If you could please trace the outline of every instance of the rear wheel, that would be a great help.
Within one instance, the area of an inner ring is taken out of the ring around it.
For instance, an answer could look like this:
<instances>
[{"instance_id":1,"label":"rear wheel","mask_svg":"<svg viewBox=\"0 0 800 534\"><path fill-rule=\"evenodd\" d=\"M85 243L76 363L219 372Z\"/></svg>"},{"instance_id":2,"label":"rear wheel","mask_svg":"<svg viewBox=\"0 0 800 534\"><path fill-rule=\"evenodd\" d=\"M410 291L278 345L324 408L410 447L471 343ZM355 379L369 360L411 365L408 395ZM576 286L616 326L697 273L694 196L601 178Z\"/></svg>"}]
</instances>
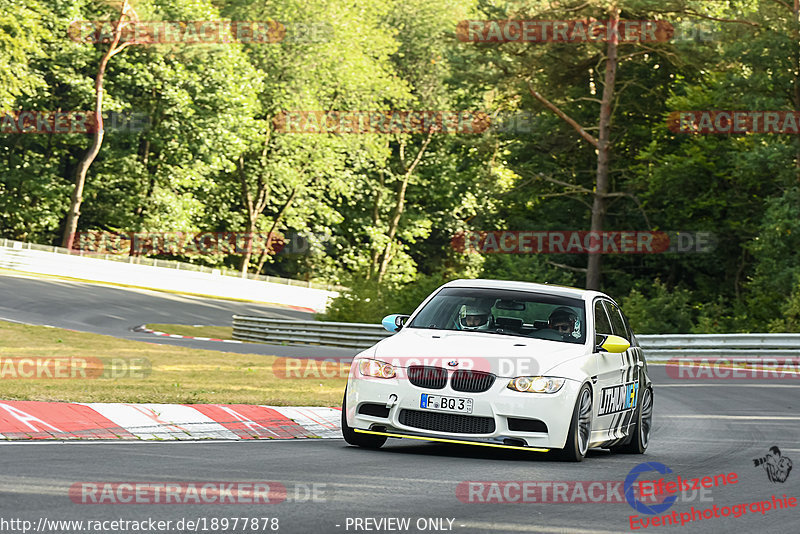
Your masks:
<instances>
[{"instance_id":1,"label":"rear wheel","mask_svg":"<svg viewBox=\"0 0 800 534\"><path fill-rule=\"evenodd\" d=\"M650 388L643 390L640 407L637 412L636 421L632 433L630 442L610 448L615 452L631 454L642 454L646 451L649 441L652 423L653 403L653 397L652 390Z\"/></svg>"},{"instance_id":2,"label":"rear wheel","mask_svg":"<svg viewBox=\"0 0 800 534\"><path fill-rule=\"evenodd\" d=\"M346 418L346 400L347 394L345 390L344 397L342 403L342 419L341 426L343 437L348 444L365 448L376 449L380 448L386 441L388 437L369 434L364 434L356 433L354 429L348 426Z\"/></svg>"},{"instance_id":3,"label":"rear wheel","mask_svg":"<svg viewBox=\"0 0 800 534\"><path fill-rule=\"evenodd\" d=\"M564 448L554 452L559 459L566 461L581 462L587 453L591 433L592 413L592 394L590 386L585 383L578 395L573 413L566 444Z\"/></svg>"}]
</instances>

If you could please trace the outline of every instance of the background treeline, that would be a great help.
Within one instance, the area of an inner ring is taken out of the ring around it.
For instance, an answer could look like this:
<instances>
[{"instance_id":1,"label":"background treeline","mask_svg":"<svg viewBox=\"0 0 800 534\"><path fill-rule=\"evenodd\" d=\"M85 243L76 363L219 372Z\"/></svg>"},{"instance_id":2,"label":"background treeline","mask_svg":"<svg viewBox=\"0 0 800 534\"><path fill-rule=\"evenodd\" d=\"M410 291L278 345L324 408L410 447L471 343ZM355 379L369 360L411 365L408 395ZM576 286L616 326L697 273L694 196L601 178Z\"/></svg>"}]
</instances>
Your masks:
<instances>
[{"instance_id":1,"label":"background treeline","mask_svg":"<svg viewBox=\"0 0 800 534\"><path fill-rule=\"evenodd\" d=\"M352 288L333 304L327 319L375 322L386 312L410 312L430 290L457 277L501 278L584 286L588 278L586 255L461 254L450 245L454 233L467 230L590 230L593 211L606 230L708 231L718 235L718 247L707 254L611 255L602 257L600 288L619 299L638 332L800 331L800 141L797 135L687 135L667 129L668 113L679 110L800 110L800 24L790 2L767 0L575 0L571 1L397 0L140 0L123 16L140 20L279 20L290 28L323 23L322 39L296 36L274 44L132 45L110 58L104 80L103 110L147 114L151 126L142 132L108 131L87 175L77 229L115 232L300 231L326 237L325 253L296 255L180 256L174 259L243 269L248 272L336 282ZM118 20L125 4L118 0L0 0L0 110L94 110L95 77L108 43L81 43L68 39L67 28L75 20ZM79 164L92 143L92 135L5 134L0 137L0 237L61 246ZM317 135L276 133L271 119L282 110L467 110L531 115L528 131L488 131L478 134ZM608 43L471 43L459 41L455 27L461 19L607 19L617 13L621 19L659 19L682 25L681 38L659 43L622 44L612 53ZM601 153L608 156L604 175Z\"/></svg>"}]
</instances>

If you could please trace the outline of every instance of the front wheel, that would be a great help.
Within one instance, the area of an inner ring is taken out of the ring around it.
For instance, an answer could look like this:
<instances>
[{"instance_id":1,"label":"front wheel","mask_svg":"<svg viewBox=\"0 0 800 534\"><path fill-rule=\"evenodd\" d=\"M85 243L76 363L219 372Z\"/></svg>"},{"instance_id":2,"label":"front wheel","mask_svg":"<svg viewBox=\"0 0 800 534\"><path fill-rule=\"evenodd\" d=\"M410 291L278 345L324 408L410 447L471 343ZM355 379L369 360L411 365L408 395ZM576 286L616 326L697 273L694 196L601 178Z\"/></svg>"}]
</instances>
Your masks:
<instances>
[{"instance_id":1,"label":"front wheel","mask_svg":"<svg viewBox=\"0 0 800 534\"><path fill-rule=\"evenodd\" d=\"M589 384L584 384L578 395L573 413L566 444L564 448L555 452L557 457L564 461L581 462L587 453L591 433L592 413L592 392Z\"/></svg>"},{"instance_id":2,"label":"front wheel","mask_svg":"<svg viewBox=\"0 0 800 534\"><path fill-rule=\"evenodd\" d=\"M352 428L348 426L346 418L346 398L347 394L345 390L344 397L342 403L342 415L341 428L344 439L348 444L364 448L377 449L381 447L386 441L388 437L369 434L364 434L356 433Z\"/></svg>"},{"instance_id":3,"label":"front wheel","mask_svg":"<svg viewBox=\"0 0 800 534\"><path fill-rule=\"evenodd\" d=\"M615 452L631 454L644 454L648 446L652 424L653 398L652 390L648 387L642 394L641 403L637 413L637 417L630 441L622 445L612 447L611 450Z\"/></svg>"}]
</instances>

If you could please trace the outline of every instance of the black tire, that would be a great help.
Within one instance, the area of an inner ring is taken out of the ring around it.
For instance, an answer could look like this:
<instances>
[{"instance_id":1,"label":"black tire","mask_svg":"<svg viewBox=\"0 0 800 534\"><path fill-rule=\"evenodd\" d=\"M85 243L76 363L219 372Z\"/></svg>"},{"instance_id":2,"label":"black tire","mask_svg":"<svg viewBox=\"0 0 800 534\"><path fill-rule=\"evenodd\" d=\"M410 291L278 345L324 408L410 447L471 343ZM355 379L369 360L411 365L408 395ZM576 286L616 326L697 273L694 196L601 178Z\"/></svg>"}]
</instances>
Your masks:
<instances>
[{"instance_id":1,"label":"black tire","mask_svg":"<svg viewBox=\"0 0 800 534\"><path fill-rule=\"evenodd\" d=\"M346 390L344 396L342 403L342 417L341 428L344 440L349 444L355 446L372 449L378 449L386 442L387 438L386 436L382 436L369 434L360 434L355 432L352 428L348 426L346 418Z\"/></svg>"},{"instance_id":2,"label":"black tire","mask_svg":"<svg viewBox=\"0 0 800 534\"><path fill-rule=\"evenodd\" d=\"M554 451L556 457L563 461L577 462L581 462L586 455L591 434L592 412L592 391L590 385L585 383L578 394L572 416L566 444L564 448L559 450Z\"/></svg>"},{"instance_id":3,"label":"black tire","mask_svg":"<svg viewBox=\"0 0 800 534\"><path fill-rule=\"evenodd\" d=\"M640 402L630 440L626 443L609 448L615 453L632 454L644 454L649 444L650 436L652 425L653 398L652 389L648 388L643 390Z\"/></svg>"}]
</instances>

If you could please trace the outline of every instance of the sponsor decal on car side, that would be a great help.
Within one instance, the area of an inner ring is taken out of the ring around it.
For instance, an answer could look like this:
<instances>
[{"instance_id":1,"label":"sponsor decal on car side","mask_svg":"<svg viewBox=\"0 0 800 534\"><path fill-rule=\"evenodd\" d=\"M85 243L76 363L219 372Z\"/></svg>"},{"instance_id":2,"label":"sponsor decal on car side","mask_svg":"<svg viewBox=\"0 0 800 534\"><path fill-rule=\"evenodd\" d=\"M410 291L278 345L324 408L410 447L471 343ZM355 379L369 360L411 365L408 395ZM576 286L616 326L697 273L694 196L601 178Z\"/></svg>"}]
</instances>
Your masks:
<instances>
[{"instance_id":1,"label":"sponsor decal on car side","mask_svg":"<svg viewBox=\"0 0 800 534\"><path fill-rule=\"evenodd\" d=\"M601 402L598 416L606 415L629 410L636 407L638 395L638 383L630 382L631 383L622 384L602 389L601 396Z\"/></svg>"}]
</instances>

